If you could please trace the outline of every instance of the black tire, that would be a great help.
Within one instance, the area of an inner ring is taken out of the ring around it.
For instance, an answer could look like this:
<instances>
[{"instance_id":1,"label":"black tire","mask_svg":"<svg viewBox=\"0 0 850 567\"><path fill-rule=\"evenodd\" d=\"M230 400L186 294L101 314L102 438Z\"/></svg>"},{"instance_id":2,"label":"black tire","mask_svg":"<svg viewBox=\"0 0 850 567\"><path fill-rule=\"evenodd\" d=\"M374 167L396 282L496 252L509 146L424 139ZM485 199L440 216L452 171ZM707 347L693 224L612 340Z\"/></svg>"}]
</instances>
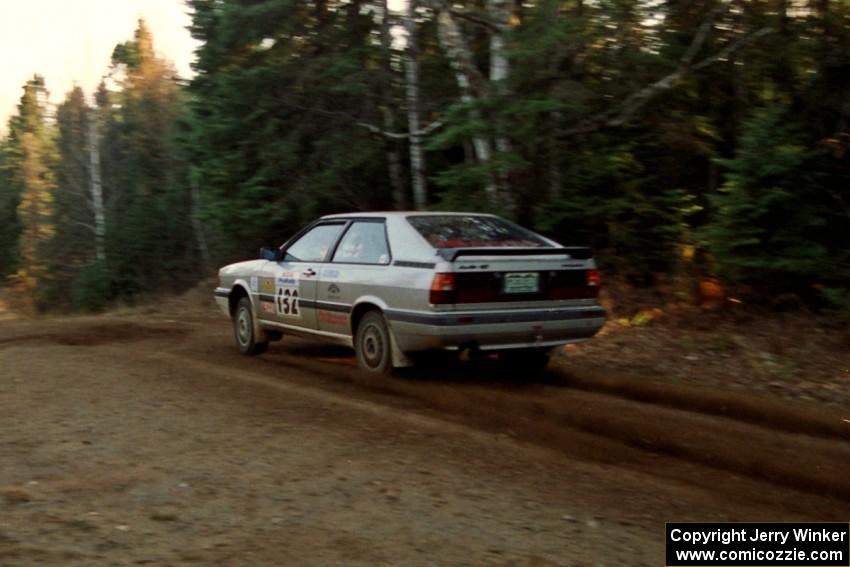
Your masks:
<instances>
[{"instance_id":1,"label":"black tire","mask_svg":"<svg viewBox=\"0 0 850 567\"><path fill-rule=\"evenodd\" d=\"M251 303L248 297L244 297L239 300L233 319L234 337L239 350L243 355L254 356L264 353L268 348L268 341L257 342L254 330L254 318Z\"/></svg>"},{"instance_id":2,"label":"black tire","mask_svg":"<svg viewBox=\"0 0 850 567\"><path fill-rule=\"evenodd\" d=\"M505 365L506 369L514 373L521 372L523 376L536 376L544 372L550 360L550 349L544 348L524 348L504 351L499 354L500 361Z\"/></svg>"},{"instance_id":3,"label":"black tire","mask_svg":"<svg viewBox=\"0 0 850 567\"><path fill-rule=\"evenodd\" d=\"M358 365L363 369L373 373L388 374L392 372L391 342L388 328L382 314L377 311L369 311L362 317L357 328L355 336L355 348Z\"/></svg>"}]
</instances>

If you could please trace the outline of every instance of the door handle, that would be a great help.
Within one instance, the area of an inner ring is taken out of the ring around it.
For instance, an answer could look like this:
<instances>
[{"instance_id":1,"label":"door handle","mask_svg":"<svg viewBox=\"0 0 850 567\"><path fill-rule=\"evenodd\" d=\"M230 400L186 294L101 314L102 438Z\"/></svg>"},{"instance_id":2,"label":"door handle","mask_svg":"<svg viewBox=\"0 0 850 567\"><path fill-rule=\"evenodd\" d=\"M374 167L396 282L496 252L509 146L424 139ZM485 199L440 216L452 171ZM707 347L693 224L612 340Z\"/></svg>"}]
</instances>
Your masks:
<instances>
[{"instance_id":1,"label":"door handle","mask_svg":"<svg viewBox=\"0 0 850 567\"><path fill-rule=\"evenodd\" d=\"M316 272L311 268L309 268L301 273L305 276L311 277L316 275Z\"/></svg>"}]
</instances>

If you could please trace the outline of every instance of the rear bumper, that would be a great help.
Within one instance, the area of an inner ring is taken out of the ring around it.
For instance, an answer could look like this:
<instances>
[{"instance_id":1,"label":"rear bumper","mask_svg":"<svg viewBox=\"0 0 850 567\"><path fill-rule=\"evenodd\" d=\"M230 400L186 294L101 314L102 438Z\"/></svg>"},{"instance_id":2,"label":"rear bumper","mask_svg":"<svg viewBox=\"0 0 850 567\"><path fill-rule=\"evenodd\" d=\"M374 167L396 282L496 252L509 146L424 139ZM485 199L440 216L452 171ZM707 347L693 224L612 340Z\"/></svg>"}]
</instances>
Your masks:
<instances>
[{"instance_id":1,"label":"rear bumper","mask_svg":"<svg viewBox=\"0 0 850 567\"><path fill-rule=\"evenodd\" d=\"M485 311L453 312L448 313L387 310L386 315L400 348L405 351L471 347L489 350L531 347L548 347L586 340L595 335L605 323L606 315L604 309L598 306L580 306L582 307Z\"/></svg>"}]
</instances>

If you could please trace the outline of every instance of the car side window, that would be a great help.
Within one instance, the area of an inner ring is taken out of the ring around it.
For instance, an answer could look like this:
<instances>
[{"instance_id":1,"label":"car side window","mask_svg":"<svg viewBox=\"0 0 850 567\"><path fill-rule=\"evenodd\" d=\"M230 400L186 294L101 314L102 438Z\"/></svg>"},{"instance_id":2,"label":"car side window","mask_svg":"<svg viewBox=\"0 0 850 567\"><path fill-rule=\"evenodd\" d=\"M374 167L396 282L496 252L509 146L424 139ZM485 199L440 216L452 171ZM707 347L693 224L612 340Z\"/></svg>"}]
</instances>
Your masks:
<instances>
[{"instance_id":1,"label":"car side window","mask_svg":"<svg viewBox=\"0 0 850 567\"><path fill-rule=\"evenodd\" d=\"M303 235L294 243L286 249L284 261L319 262L324 262L343 228L345 224L328 224L316 226Z\"/></svg>"},{"instance_id":2,"label":"car side window","mask_svg":"<svg viewBox=\"0 0 850 567\"><path fill-rule=\"evenodd\" d=\"M390 253L384 224L379 222L354 222L342 239L337 249L332 261L342 263L372 264L387 265L390 261Z\"/></svg>"}]
</instances>

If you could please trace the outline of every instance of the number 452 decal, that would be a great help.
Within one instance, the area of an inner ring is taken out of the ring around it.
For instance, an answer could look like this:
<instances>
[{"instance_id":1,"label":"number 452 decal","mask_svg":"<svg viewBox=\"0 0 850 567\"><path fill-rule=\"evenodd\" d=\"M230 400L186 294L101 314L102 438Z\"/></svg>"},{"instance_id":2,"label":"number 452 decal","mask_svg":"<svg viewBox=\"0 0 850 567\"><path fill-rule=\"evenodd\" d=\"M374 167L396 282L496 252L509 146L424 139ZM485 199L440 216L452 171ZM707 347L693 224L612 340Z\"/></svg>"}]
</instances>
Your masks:
<instances>
[{"instance_id":1,"label":"number 452 decal","mask_svg":"<svg viewBox=\"0 0 850 567\"><path fill-rule=\"evenodd\" d=\"M287 316L300 317L299 298L298 289L294 287L278 287L276 294L276 303L278 315Z\"/></svg>"}]
</instances>

